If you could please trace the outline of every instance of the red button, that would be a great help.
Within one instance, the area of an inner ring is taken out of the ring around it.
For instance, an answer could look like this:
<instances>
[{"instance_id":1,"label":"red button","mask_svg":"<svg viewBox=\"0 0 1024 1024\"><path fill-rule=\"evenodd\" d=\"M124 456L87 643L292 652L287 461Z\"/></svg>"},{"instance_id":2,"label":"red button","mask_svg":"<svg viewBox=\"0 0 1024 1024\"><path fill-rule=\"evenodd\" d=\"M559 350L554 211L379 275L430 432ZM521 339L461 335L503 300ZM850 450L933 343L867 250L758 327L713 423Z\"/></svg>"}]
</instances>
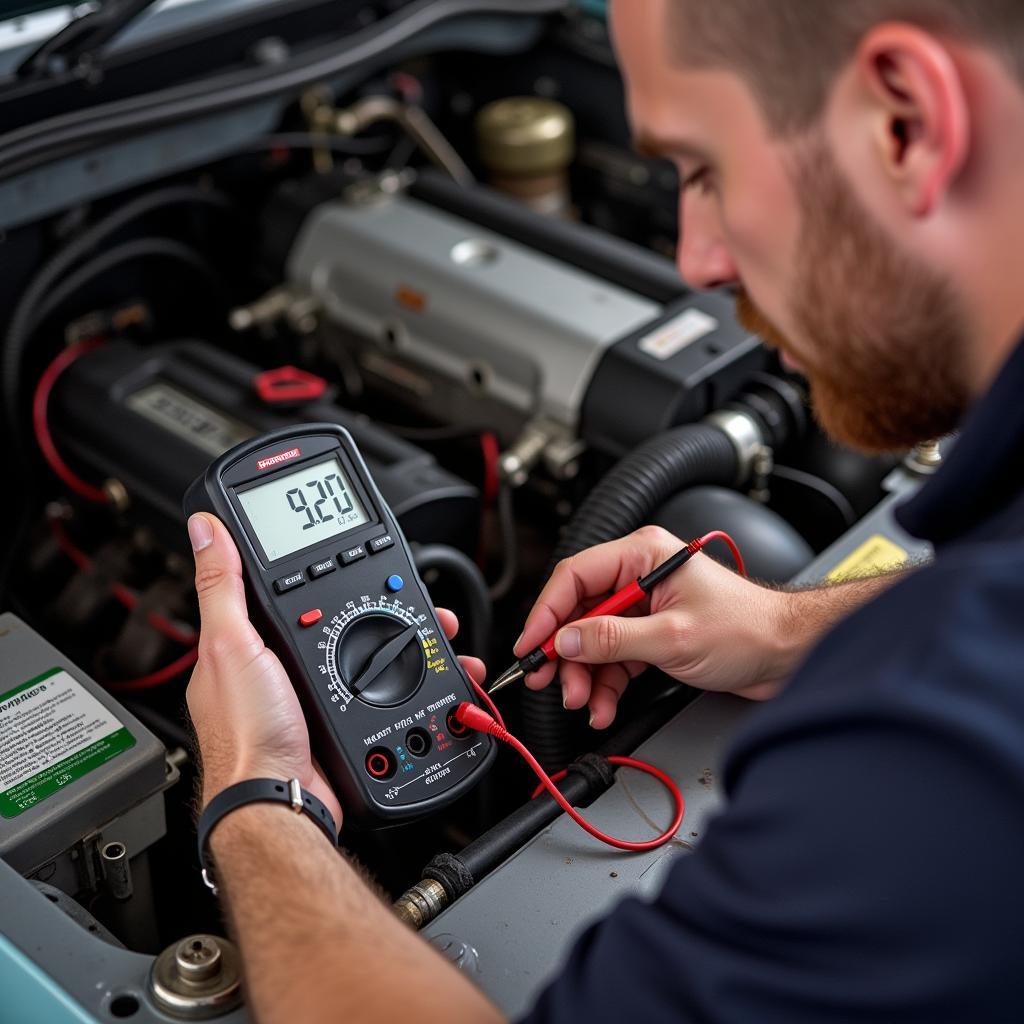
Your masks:
<instances>
[{"instance_id":1,"label":"red button","mask_svg":"<svg viewBox=\"0 0 1024 1024\"><path fill-rule=\"evenodd\" d=\"M299 624L304 627L308 627L317 623L322 617L322 613L320 609L313 609L302 613L299 617Z\"/></svg>"}]
</instances>

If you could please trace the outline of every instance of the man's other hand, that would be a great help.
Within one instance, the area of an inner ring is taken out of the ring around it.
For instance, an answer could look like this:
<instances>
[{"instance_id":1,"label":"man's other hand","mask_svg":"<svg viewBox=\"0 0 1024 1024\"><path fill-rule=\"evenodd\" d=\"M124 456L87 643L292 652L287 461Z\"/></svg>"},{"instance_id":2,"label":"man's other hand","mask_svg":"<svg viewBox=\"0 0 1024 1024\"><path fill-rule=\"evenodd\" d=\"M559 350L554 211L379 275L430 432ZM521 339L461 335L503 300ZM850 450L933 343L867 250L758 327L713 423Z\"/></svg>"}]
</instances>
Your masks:
<instances>
[{"instance_id":1,"label":"man's other hand","mask_svg":"<svg viewBox=\"0 0 1024 1024\"><path fill-rule=\"evenodd\" d=\"M547 686L558 672L561 676L564 704L570 711L589 705L592 726L605 729L614 719L619 699L630 679L651 665L688 684L708 690L728 691L759 700L773 695L807 647L802 637L795 636L791 620L790 595L751 583L703 555L698 555L653 590L651 597L622 617L603 616L580 622L573 621L615 591L648 572L686 545L663 528L645 527L624 538L590 548L559 563L531 611L515 651L520 656L544 642L559 626L574 623L558 632L555 645L560 658L527 677L526 685L534 690Z\"/></svg>"}]
</instances>

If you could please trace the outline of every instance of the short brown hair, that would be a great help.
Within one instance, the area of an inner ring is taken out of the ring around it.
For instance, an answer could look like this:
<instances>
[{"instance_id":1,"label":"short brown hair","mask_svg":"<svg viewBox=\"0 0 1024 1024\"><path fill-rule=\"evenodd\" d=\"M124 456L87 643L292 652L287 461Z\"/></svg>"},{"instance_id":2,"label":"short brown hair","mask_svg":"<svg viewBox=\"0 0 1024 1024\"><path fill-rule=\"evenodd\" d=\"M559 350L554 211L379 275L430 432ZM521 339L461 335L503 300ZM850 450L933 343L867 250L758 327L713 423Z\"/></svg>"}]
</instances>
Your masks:
<instances>
[{"instance_id":1,"label":"short brown hair","mask_svg":"<svg viewBox=\"0 0 1024 1024\"><path fill-rule=\"evenodd\" d=\"M835 75L853 55L861 39L873 25L890 20L906 21L945 35L967 39L994 49L1024 84L1024 0L669 0L672 43L683 63L696 68L727 67L745 79L760 100L772 129L780 134L798 131L811 125L822 112Z\"/></svg>"}]
</instances>

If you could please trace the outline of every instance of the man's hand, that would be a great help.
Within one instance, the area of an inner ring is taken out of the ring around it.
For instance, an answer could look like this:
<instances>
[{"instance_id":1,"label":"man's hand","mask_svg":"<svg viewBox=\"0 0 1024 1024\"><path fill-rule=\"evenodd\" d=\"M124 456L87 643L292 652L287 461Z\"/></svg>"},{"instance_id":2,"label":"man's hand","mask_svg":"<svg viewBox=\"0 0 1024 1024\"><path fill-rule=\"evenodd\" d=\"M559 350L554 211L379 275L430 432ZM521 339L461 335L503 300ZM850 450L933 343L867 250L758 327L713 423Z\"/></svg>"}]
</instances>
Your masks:
<instances>
[{"instance_id":1,"label":"man's hand","mask_svg":"<svg viewBox=\"0 0 1024 1024\"><path fill-rule=\"evenodd\" d=\"M255 1017L267 1024L326 1024L333 1021L379 1021L394 1016L395 992L401 992L407 1018L429 1024L458 1020L492 1024L502 1016L462 974L398 919L343 857L322 840L311 821L273 804L251 804L225 817L210 837L221 889L246 967L247 997ZM295 778L324 802L340 825L342 809L311 757L308 734L295 692L282 666L248 621L239 554L227 531L213 515L197 514L189 520L202 622L198 660L186 696L203 757L204 804L229 784L254 777ZM438 609L441 624L451 638L458 627L454 614ZM466 657L463 667L482 682L483 663Z\"/></svg>"},{"instance_id":2,"label":"man's hand","mask_svg":"<svg viewBox=\"0 0 1024 1024\"><path fill-rule=\"evenodd\" d=\"M572 710L589 705L592 727L605 728L613 721L619 699L630 679L651 665L686 683L703 689L733 692L756 700L773 696L817 634L801 626L792 606L799 595L772 590L750 582L702 555L698 555L654 589L649 599L622 617L601 616L560 629L555 644L561 659L526 677L526 686L538 690L548 685L557 672L561 677L565 707ZM659 527L647 526L622 539L593 547L559 564L536 602L514 651L520 655L543 643L557 627L575 619L616 590L648 572L683 547L685 543Z\"/></svg>"},{"instance_id":3,"label":"man's hand","mask_svg":"<svg viewBox=\"0 0 1024 1024\"><path fill-rule=\"evenodd\" d=\"M230 535L215 516L200 513L189 518L188 529L196 560L196 587L199 598L201 625L198 660L187 690L187 702L202 756L204 805L220 791L237 782L253 778L298 779L302 786L322 800L340 826L341 808L331 789L313 764L306 725L294 690L277 656L269 651L248 619L240 558Z\"/></svg>"},{"instance_id":4,"label":"man's hand","mask_svg":"<svg viewBox=\"0 0 1024 1024\"><path fill-rule=\"evenodd\" d=\"M247 616L240 557L228 532L215 516L199 513L189 520L189 533L196 559L196 587L199 597L201 628L198 660L187 691L187 701L203 759L203 805L219 792L238 781L259 777L283 779L297 778L302 786L324 802L340 826L342 811L335 796L312 760L307 728L294 690L277 656L268 650ZM451 638L459 626L452 612L439 610L440 623ZM464 657L463 665L480 682L484 676L483 662Z\"/></svg>"}]
</instances>

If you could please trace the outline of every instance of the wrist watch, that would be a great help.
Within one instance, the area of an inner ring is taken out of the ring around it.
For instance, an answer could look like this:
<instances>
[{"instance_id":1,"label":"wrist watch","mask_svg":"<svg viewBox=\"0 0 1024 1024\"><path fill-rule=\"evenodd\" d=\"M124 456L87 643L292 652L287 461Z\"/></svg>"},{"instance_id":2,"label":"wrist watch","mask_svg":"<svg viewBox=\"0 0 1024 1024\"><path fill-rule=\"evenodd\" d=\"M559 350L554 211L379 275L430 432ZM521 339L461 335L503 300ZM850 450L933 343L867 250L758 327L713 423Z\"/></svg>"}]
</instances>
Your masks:
<instances>
[{"instance_id":1,"label":"wrist watch","mask_svg":"<svg viewBox=\"0 0 1024 1024\"><path fill-rule=\"evenodd\" d=\"M327 808L317 797L302 789L297 778L286 781L264 778L246 780L233 785L222 791L209 802L200 816L197 827L198 850L204 883L217 895L219 891L214 880L209 848L209 840L212 830L221 819L238 808L254 802L281 803L290 806L294 813L304 813L315 822L335 848L338 844L336 823Z\"/></svg>"}]
</instances>

